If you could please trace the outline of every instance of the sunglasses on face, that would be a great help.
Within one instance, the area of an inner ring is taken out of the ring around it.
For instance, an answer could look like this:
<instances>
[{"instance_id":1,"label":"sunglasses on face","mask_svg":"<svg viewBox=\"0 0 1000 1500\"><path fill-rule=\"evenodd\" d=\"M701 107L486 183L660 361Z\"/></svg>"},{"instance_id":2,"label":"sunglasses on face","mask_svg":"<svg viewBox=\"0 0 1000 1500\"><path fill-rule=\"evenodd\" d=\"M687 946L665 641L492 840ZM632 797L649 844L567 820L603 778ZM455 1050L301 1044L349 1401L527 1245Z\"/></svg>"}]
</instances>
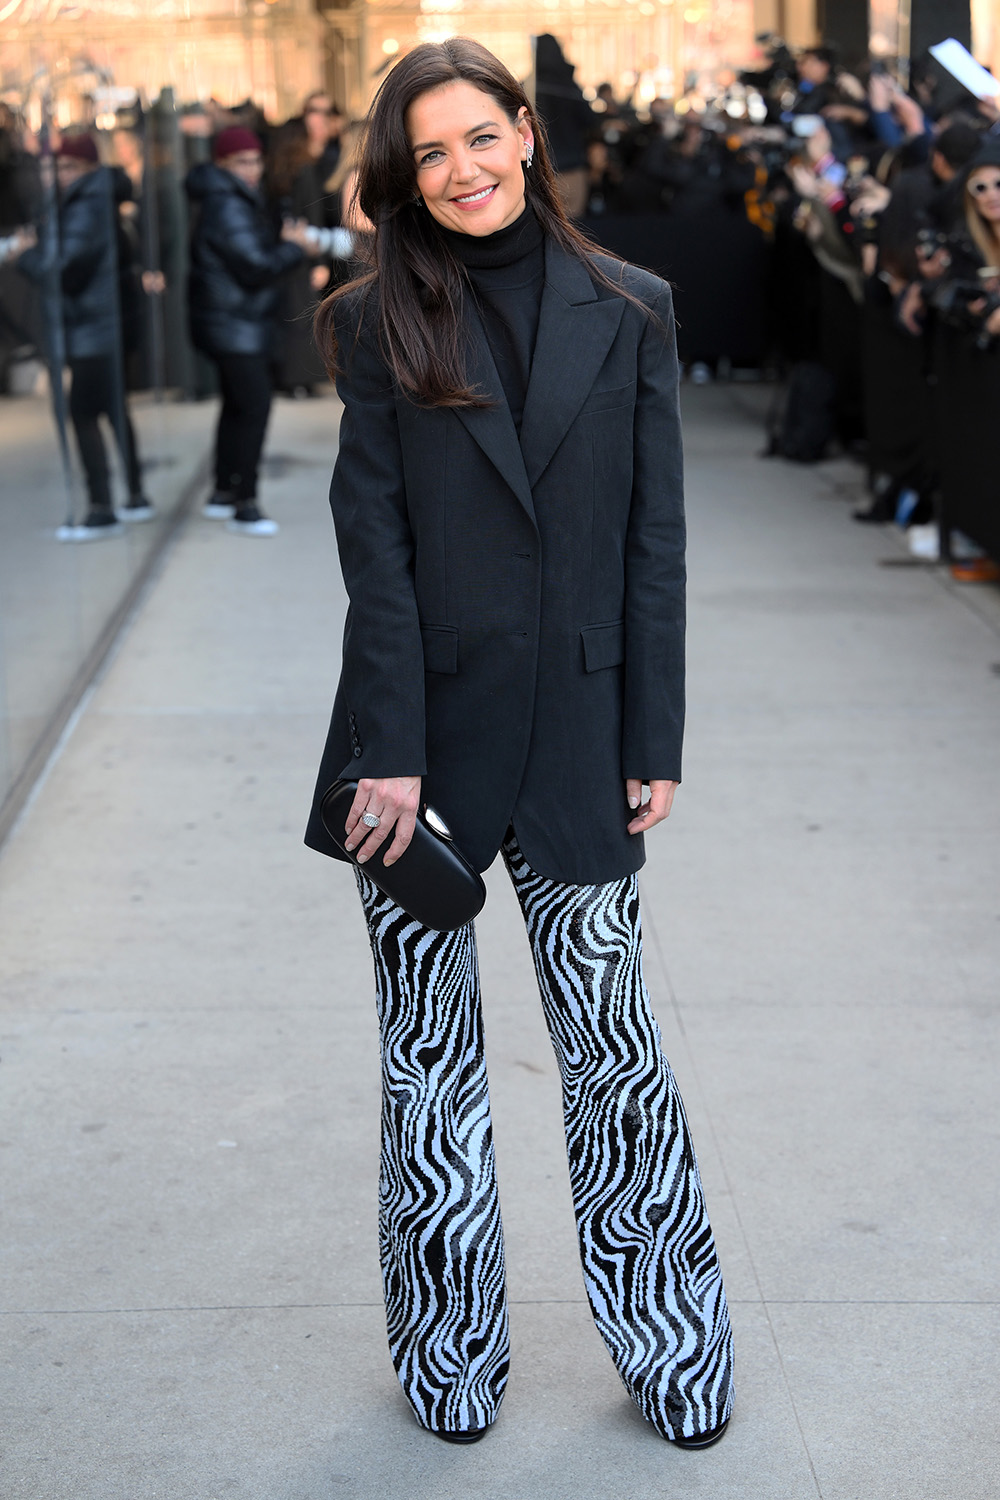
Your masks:
<instances>
[{"instance_id":1,"label":"sunglasses on face","mask_svg":"<svg viewBox=\"0 0 1000 1500\"><path fill-rule=\"evenodd\" d=\"M1000 190L1000 176L992 181L984 180L980 180L973 184L969 184L969 189L974 195L979 196L987 192L996 191Z\"/></svg>"}]
</instances>

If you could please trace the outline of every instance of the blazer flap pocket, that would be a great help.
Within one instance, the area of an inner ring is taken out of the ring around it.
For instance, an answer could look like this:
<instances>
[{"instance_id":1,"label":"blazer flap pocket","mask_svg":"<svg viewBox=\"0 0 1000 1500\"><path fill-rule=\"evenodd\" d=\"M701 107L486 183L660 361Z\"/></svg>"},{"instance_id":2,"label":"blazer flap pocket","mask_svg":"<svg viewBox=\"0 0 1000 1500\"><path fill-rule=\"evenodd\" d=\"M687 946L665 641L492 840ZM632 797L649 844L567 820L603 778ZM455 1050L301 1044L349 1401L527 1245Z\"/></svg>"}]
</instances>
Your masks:
<instances>
[{"instance_id":1,"label":"blazer flap pocket","mask_svg":"<svg viewBox=\"0 0 1000 1500\"><path fill-rule=\"evenodd\" d=\"M427 625L421 627L425 671L455 674L458 670L458 627Z\"/></svg>"},{"instance_id":2,"label":"blazer flap pocket","mask_svg":"<svg viewBox=\"0 0 1000 1500\"><path fill-rule=\"evenodd\" d=\"M580 414L584 415L617 408L633 404L635 397L635 380L616 387L593 390L580 408Z\"/></svg>"},{"instance_id":3,"label":"blazer flap pocket","mask_svg":"<svg viewBox=\"0 0 1000 1500\"><path fill-rule=\"evenodd\" d=\"M625 653L625 631L624 620L605 624L596 624L584 627L581 631L584 654L585 671L590 672L623 664Z\"/></svg>"}]
</instances>

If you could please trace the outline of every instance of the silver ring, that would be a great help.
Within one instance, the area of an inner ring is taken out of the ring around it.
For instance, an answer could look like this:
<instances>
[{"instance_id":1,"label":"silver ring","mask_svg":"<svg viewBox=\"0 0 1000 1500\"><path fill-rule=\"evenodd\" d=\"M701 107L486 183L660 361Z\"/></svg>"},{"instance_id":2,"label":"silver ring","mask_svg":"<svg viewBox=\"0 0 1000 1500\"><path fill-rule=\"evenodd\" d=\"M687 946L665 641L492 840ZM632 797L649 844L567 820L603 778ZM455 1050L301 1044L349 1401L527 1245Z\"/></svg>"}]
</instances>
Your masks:
<instances>
[{"instance_id":1,"label":"silver ring","mask_svg":"<svg viewBox=\"0 0 1000 1500\"><path fill-rule=\"evenodd\" d=\"M373 813L367 811L362 814L361 821L368 827L374 829L380 826L381 818Z\"/></svg>"}]
</instances>

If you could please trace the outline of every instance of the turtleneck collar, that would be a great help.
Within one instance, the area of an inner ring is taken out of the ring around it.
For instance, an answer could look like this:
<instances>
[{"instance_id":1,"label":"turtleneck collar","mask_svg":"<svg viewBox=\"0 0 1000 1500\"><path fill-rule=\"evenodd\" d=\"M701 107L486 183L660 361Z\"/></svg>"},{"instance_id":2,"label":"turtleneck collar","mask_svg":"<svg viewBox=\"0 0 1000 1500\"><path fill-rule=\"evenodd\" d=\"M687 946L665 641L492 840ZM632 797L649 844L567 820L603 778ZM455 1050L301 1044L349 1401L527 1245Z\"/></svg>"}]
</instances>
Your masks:
<instances>
[{"instance_id":1,"label":"turtleneck collar","mask_svg":"<svg viewBox=\"0 0 1000 1500\"><path fill-rule=\"evenodd\" d=\"M542 228L530 204L526 203L524 211L514 222L488 236L473 236L439 226L441 234L459 261L469 270L500 268L515 264L540 249L544 237Z\"/></svg>"}]
</instances>

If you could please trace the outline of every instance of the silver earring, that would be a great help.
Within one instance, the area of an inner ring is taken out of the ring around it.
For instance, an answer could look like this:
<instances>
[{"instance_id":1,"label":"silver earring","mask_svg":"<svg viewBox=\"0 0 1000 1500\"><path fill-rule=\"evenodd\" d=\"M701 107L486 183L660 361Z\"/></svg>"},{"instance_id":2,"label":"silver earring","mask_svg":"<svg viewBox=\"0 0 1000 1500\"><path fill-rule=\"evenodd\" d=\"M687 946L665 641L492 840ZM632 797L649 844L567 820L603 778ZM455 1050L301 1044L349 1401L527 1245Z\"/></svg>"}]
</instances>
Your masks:
<instances>
[{"instance_id":1,"label":"silver earring","mask_svg":"<svg viewBox=\"0 0 1000 1500\"><path fill-rule=\"evenodd\" d=\"M531 169L534 153L534 146L533 142L529 141L526 146L526 150L525 165L527 171Z\"/></svg>"}]
</instances>

